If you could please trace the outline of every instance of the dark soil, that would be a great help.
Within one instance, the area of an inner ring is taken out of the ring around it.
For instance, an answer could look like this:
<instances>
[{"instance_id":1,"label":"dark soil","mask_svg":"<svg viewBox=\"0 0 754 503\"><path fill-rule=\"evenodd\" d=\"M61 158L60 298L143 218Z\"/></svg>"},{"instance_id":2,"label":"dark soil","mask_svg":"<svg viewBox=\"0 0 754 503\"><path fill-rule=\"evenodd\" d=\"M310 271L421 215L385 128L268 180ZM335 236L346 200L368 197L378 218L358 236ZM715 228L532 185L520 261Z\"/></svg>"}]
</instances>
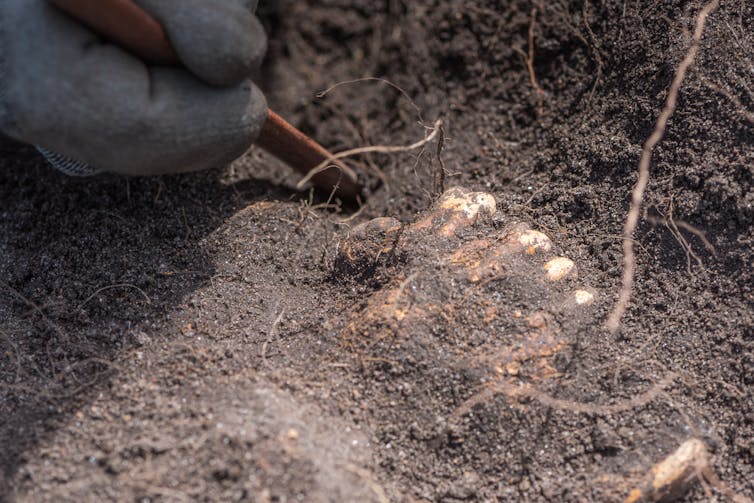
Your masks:
<instances>
[{"instance_id":1,"label":"dark soil","mask_svg":"<svg viewBox=\"0 0 754 503\"><path fill-rule=\"evenodd\" d=\"M690 437L702 438L712 454L712 468L731 493L754 499L754 5L744 0L725 0L709 17L700 52L681 89L678 107L652 159L651 179L636 240L638 273L632 304L616 336L602 326L620 288L622 228L641 150L662 107L673 75L687 48L701 2L588 2L332 0L265 2L261 15L271 35L270 58L261 82L274 108L333 150L369 144L411 144L440 116L444 122L445 185L487 191L498 200L497 214L468 238L492 238L520 221L551 236L556 251L578 263L580 283L597 291L595 307L580 314L546 308L557 295L544 283L511 272L466 296L463 284L434 256L432 240L407 246L402 256L384 257L354 273L338 266L337 253L352 227L375 217L391 216L409 224L430 207L439 190L436 144L408 154L364 156L358 162L371 181L369 202L358 214L323 208L323 198L295 192L296 176L256 149L229 167L196 174L151 179L69 178L55 172L30 147L3 142L0 180L0 501L622 501L639 476ZM554 372L541 379L532 361L513 373L507 388L495 386L495 352L512 346L523 329L512 322L485 322L475 309L485 301L500 311L549 312L566 346L541 364ZM369 316L370 300L403 286L417 303L442 300L457 316L434 315L384 334ZM721 489L693 483L684 501L725 500ZM378 80L346 84L317 99L316 92L340 82L369 76L384 77L403 89L421 111L396 89ZM535 90L525 63L533 27ZM518 395L504 390L520 385L531 391ZM348 331L349 323L362 321L363 331Z\"/></svg>"}]
</instances>

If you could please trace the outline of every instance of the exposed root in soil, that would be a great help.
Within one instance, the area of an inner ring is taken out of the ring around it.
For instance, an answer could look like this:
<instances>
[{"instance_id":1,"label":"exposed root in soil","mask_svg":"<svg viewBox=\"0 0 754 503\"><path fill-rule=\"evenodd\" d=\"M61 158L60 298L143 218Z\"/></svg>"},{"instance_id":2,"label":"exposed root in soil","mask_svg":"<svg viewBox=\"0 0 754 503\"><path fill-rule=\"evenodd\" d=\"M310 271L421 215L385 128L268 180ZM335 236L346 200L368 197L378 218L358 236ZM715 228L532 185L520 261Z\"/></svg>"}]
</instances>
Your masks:
<instances>
[{"instance_id":1,"label":"exposed root in soil","mask_svg":"<svg viewBox=\"0 0 754 503\"><path fill-rule=\"evenodd\" d=\"M439 164L439 169L437 170L437 174L435 182L435 198L440 197L445 191L446 167L442 155L443 147L444 149L445 133L442 124L438 125L439 137L437 143L436 152L435 154Z\"/></svg>"},{"instance_id":2,"label":"exposed root in soil","mask_svg":"<svg viewBox=\"0 0 754 503\"><path fill-rule=\"evenodd\" d=\"M702 484L708 484L735 503L754 503L754 500L734 491L718 477L712 467L709 464L705 466L701 466L699 470L696 474ZM704 489L709 492L708 488Z\"/></svg>"},{"instance_id":3,"label":"exposed root in soil","mask_svg":"<svg viewBox=\"0 0 754 503\"><path fill-rule=\"evenodd\" d=\"M315 97L322 99L335 89L344 85L349 85L357 83L374 81L383 83L391 87L400 93L408 102L412 108L416 111L419 122L424 123L425 122L423 118L421 109L405 90L401 87L387 79L378 77L366 77L339 82L334 84L325 90L317 93Z\"/></svg>"},{"instance_id":4,"label":"exposed root in soil","mask_svg":"<svg viewBox=\"0 0 754 503\"><path fill-rule=\"evenodd\" d=\"M673 383L676 377L675 373L669 373L646 391L628 400L609 405L598 405L555 398L534 388L524 389L517 396L527 397L531 398L551 408L576 413L598 415L610 415L622 413L627 411L645 406L655 400L669 386Z\"/></svg>"},{"instance_id":5,"label":"exposed root in soil","mask_svg":"<svg viewBox=\"0 0 754 503\"><path fill-rule=\"evenodd\" d=\"M15 362L15 368L16 366L15 375L13 381L17 382L22 372L22 365L18 347L8 335L4 333L0 333L0 341L3 341L8 347L4 354Z\"/></svg>"},{"instance_id":6,"label":"exposed root in soil","mask_svg":"<svg viewBox=\"0 0 754 503\"><path fill-rule=\"evenodd\" d=\"M334 161L345 158L368 153L380 153L387 154L407 152L420 148L432 142L440 133L440 129L443 123L442 119L437 119L432 127L427 129L432 132L424 138L408 146L370 146L360 147L339 152L334 154L324 161L315 167L304 177L298 182L297 187L299 189L303 188L311 179L315 175L331 167L341 168L339 166L330 164Z\"/></svg>"},{"instance_id":7,"label":"exposed root in soil","mask_svg":"<svg viewBox=\"0 0 754 503\"><path fill-rule=\"evenodd\" d=\"M105 377L122 371L121 367L112 362L105 359L94 357L90 357L71 364L61 372L48 381L44 388L39 389L28 386L13 384L0 383L0 388L6 389L23 393L41 400L53 402L77 396L93 387ZM108 368L108 371L95 372L89 380L85 382L81 382L76 376L75 371L81 367L85 367L90 364L96 364ZM72 389L62 381L70 377L78 386Z\"/></svg>"},{"instance_id":8,"label":"exposed root in soil","mask_svg":"<svg viewBox=\"0 0 754 503\"><path fill-rule=\"evenodd\" d=\"M633 239L638 223L640 212L649 178L649 172L651 159L654 149L664 136L668 120L676 109L678 95L687 71L694 61L699 49L707 17L719 6L719 0L712 0L703 7L697 17L691 45L677 69L669 90L664 107L656 123L654 130L644 145L638 168L638 179L631 194L632 198L630 208L626 218L623 234L623 271L622 284L618 299L609 316L606 326L610 332L615 333L619 328L620 322L626 311L632 294L636 265L636 261L633 245Z\"/></svg>"},{"instance_id":9,"label":"exposed root in soil","mask_svg":"<svg viewBox=\"0 0 754 503\"><path fill-rule=\"evenodd\" d=\"M604 62L601 55L596 36L593 31L589 22L589 1L585 0L583 4L582 14L583 16L583 23L589 36L590 41L589 45L592 51L597 67L595 80L587 100L587 107L591 103L598 86L602 78L602 74L604 66Z\"/></svg>"},{"instance_id":10,"label":"exposed root in soil","mask_svg":"<svg viewBox=\"0 0 754 503\"><path fill-rule=\"evenodd\" d=\"M536 25L536 18L538 10L536 4L531 10L531 19L528 32L528 51L524 52L521 48L517 47L512 48L522 56L527 67L531 84L536 96L537 104L537 112L540 117L544 113L543 104L545 93L537 81L536 74L534 68L534 33Z\"/></svg>"},{"instance_id":11,"label":"exposed root in soil","mask_svg":"<svg viewBox=\"0 0 754 503\"><path fill-rule=\"evenodd\" d=\"M497 382L476 393L457 408L449 418L454 421L470 412L477 405L486 402L495 396L501 394L515 400L532 399L550 408L581 414L586 414L606 416L617 414L645 406L653 401L662 394L665 389L673 383L676 377L674 373L669 373L646 391L628 400L609 405L598 405L556 398L544 392L531 384L512 381Z\"/></svg>"},{"instance_id":12,"label":"exposed root in soil","mask_svg":"<svg viewBox=\"0 0 754 503\"><path fill-rule=\"evenodd\" d=\"M81 310L86 304L100 293L107 290L111 289L120 288L129 288L137 290L144 298L148 304L151 304L151 300L149 296L140 288L135 285L131 284L127 284L119 284L109 285L101 288L97 290L88 297L78 305L76 311Z\"/></svg>"},{"instance_id":13,"label":"exposed root in soil","mask_svg":"<svg viewBox=\"0 0 754 503\"><path fill-rule=\"evenodd\" d=\"M739 97L737 96L727 88L714 83L704 77L703 84L711 90L727 98L736 108L736 112L745 120L754 126L754 113L746 108Z\"/></svg>"},{"instance_id":14,"label":"exposed root in soil","mask_svg":"<svg viewBox=\"0 0 754 503\"><path fill-rule=\"evenodd\" d=\"M285 314L285 308L283 308L277 316L273 322L269 330L268 336L262 346L261 351L261 359L264 365L269 366L267 355L267 351L269 346L273 339L277 337L278 331L278 327L282 320Z\"/></svg>"},{"instance_id":15,"label":"exposed root in soil","mask_svg":"<svg viewBox=\"0 0 754 503\"><path fill-rule=\"evenodd\" d=\"M660 218L648 214L645 209L643 218L652 225L661 225L665 226L684 251L686 255L687 267L688 274L692 274L691 262L693 258L701 270L705 267L703 262L681 231L682 229L696 236L703 244L706 249L713 257L717 257L716 250L706 237L705 233L692 225L682 220L676 220L673 215L674 206L672 195L668 207L668 216L661 214Z\"/></svg>"},{"instance_id":16,"label":"exposed root in soil","mask_svg":"<svg viewBox=\"0 0 754 503\"><path fill-rule=\"evenodd\" d=\"M382 83L396 90L408 103L415 111L418 123L423 126L426 127L421 108L411 97L405 89L391 81L385 78L377 77L364 77L360 78L347 80L335 83L323 91L317 93L316 97L321 99L325 97L334 90L342 86L366 82L375 82ZM366 163L371 171L373 171L385 187L389 190L389 180L382 168L375 163L368 156ZM365 134L357 133L358 137L365 139ZM356 129L349 121L345 120L343 122ZM300 181L299 188L306 182ZM385 153L378 150L376 153ZM362 154L373 152L360 152ZM312 174L317 172L313 170ZM319 168L315 166L315 170Z\"/></svg>"},{"instance_id":17,"label":"exposed root in soil","mask_svg":"<svg viewBox=\"0 0 754 503\"><path fill-rule=\"evenodd\" d=\"M0 285L6 288L11 294L19 299L31 309L39 314L46 324L62 338L68 341L68 337L64 332L61 327L50 319L39 305L29 299L20 292L5 282L0 281Z\"/></svg>"}]
</instances>

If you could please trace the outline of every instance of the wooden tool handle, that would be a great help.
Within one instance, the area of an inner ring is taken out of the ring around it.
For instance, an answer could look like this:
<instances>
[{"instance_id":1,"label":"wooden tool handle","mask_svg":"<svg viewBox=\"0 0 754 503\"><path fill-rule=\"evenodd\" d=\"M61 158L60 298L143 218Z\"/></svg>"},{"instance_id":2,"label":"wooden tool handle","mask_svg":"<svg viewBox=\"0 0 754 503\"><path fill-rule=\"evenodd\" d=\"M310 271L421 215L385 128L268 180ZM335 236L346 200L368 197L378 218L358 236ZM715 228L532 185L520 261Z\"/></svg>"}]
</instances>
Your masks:
<instances>
[{"instance_id":1,"label":"wooden tool handle","mask_svg":"<svg viewBox=\"0 0 754 503\"><path fill-rule=\"evenodd\" d=\"M162 65L182 65L163 26L131 0L49 0L56 6L100 34L147 62ZM291 167L304 174L333 156L330 152L290 124L274 112L268 109L267 117L256 143ZM331 192L337 187L336 196L353 201L361 196L363 190L339 161L332 161L333 165L342 167L331 167L314 175L311 181L321 189Z\"/></svg>"},{"instance_id":2,"label":"wooden tool handle","mask_svg":"<svg viewBox=\"0 0 754 503\"><path fill-rule=\"evenodd\" d=\"M168 65L181 65L180 61L162 25L150 15L131 0L49 0L57 7L121 47L149 63Z\"/></svg>"}]
</instances>

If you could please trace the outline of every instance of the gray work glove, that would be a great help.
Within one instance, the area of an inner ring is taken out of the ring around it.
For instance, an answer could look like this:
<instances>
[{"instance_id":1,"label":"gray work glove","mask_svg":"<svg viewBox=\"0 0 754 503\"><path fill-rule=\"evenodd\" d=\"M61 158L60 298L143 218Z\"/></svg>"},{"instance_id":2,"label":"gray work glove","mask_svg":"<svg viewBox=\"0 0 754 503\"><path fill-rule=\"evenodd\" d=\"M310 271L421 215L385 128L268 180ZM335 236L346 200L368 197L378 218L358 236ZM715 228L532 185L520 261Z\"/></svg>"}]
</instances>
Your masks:
<instances>
[{"instance_id":1,"label":"gray work glove","mask_svg":"<svg viewBox=\"0 0 754 503\"><path fill-rule=\"evenodd\" d=\"M60 166L75 172L86 164L104 171L133 175L148 175L191 171L227 163L243 154L256 138L266 118L266 103L262 92L247 79L260 63L266 49L266 39L262 28L255 16L256 0L136 0L139 4L163 24L179 56L187 69L150 66L123 50L108 43L43 0L0 0L0 129L15 139L43 147L42 151Z\"/></svg>"}]
</instances>

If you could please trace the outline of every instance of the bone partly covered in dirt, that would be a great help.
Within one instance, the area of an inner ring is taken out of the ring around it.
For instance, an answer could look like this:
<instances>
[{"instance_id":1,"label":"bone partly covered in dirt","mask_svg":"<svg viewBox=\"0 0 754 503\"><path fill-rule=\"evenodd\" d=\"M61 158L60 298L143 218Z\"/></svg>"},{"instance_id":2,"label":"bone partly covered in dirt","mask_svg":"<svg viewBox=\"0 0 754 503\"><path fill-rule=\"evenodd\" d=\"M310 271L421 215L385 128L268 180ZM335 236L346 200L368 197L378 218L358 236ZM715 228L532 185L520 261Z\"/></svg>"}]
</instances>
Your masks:
<instances>
[{"instance_id":1,"label":"bone partly covered in dirt","mask_svg":"<svg viewBox=\"0 0 754 503\"><path fill-rule=\"evenodd\" d=\"M464 237L463 231L474 226L483 228L496 211L496 199L488 193L471 191L456 187L448 190L436 201L432 208L414 222L404 225L394 218L380 217L354 227L345 241L339 248L336 262L342 272L355 273L378 262L381 258L393 253L420 254L416 242L441 240L446 243L450 243L451 249L440 258L442 263L449 264L451 269L465 271L467 280L473 283L496 278L509 271L514 256L536 256L549 253L552 249L552 242L546 234L532 229L525 224L516 224L501 233L493 231L491 238ZM553 257L543 265L548 280L555 282L567 278L575 278L577 269L573 261L564 257ZM573 293L577 305L591 305L595 294L584 289Z\"/></svg>"},{"instance_id":2,"label":"bone partly covered in dirt","mask_svg":"<svg viewBox=\"0 0 754 503\"><path fill-rule=\"evenodd\" d=\"M455 236L459 232L475 224L481 219L494 215L496 208L496 200L491 194L480 192L474 192L457 187L447 190L437 201L430 212L411 226L412 230L434 229L436 235L448 238Z\"/></svg>"},{"instance_id":3,"label":"bone partly covered in dirt","mask_svg":"<svg viewBox=\"0 0 754 503\"><path fill-rule=\"evenodd\" d=\"M353 347L368 351L381 341L391 340L393 349L415 338L417 333L466 333L465 329L453 326L460 323L453 313L462 313L464 323L501 331L492 338L489 346L477 347L473 355L465 355L471 365L484 367L492 373L487 391L478 392L458 408L461 414L495 394L502 393L513 397L521 379L534 382L555 378L560 374L552 365L552 358L568 346L568 340L561 331L558 316L582 316L578 312L594 302L595 292L585 288L575 289L563 279L576 279L576 266L570 259L552 255L553 243L547 235L524 224L511 224L501 229L491 225L496 206L494 196L454 187L442 195L428 211L404 226L393 218L379 218L355 227L340 248L337 260L340 272L357 276L373 273L380 264L390 267L387 282L374 292L352 314L342 334ZM509 292L523 287L521 299L502 297L497 293L502 288ZM388 255L402 259L387 263ZM530 302L527 313L518 309ZM513 323L511 319L521 319L526 325Z\"/></svg>"},{"instance_id":4,"label":"bone partly covered in dirt","mask_svg":"<svg viewBox=\"0 0 754 503\"><path fill-rule=\"evenodd\" d=\"M352 229L349 236L338 250L337 268L345 272L355 272L368 266L393 251L403 226L397 219L389 217L380 217L361 224Z\"/></svg>"},{"instance_id":5,"label":"bone partly covered in dirt","mask_svg":"<svg viewBox=\"0 0 754 503\"><path fill-rule=\"evenodd\" d=\"M643 485L633 489L623 503L655 502L660 503L673 501L681 497L688 491L699 476L710 470L709 454L704 443L696 438L691 438L683 443L677 450L651 468Z\"/></svg>"},{"instance_id":6,"label":"bone partly covered in dirt","mask_svg":"<svg viewBox=\"0 0 754 503\"><path fill-rule=\"evenodd\" d=\"M546 272L547 278L551 281L559 281L574 273L575 275L575 263L570 259L563 257L557 257L547 262L543 267Z\"/></svg>"},{"instance_id":7,"label":"bone partly covered in dirt","mask_svg":"<svg viewBox=\"0 0 754 503\"><path fill-rule=\"evenodd\" d=\"M594 301L595 297L593 293L586 290L576 290L573 294L573 298L576 304L580 306L584 305L587 306L591 305Z\"/></svg>"},{"instance_id":8,"label":"bone partly covered in dirt","mask_svg":"<svg viewBox=\"0 0 754 503\"><path fill-rule=\"evenodd\" d=\"M532 255L540 251L543 252L549 252L552 247L552 243L549 237L543 233L529 228L525 226L519 226L519 229L514 234L514 238L520 245L525 247L527 254Z\"/></svg>"}]
</instances>

